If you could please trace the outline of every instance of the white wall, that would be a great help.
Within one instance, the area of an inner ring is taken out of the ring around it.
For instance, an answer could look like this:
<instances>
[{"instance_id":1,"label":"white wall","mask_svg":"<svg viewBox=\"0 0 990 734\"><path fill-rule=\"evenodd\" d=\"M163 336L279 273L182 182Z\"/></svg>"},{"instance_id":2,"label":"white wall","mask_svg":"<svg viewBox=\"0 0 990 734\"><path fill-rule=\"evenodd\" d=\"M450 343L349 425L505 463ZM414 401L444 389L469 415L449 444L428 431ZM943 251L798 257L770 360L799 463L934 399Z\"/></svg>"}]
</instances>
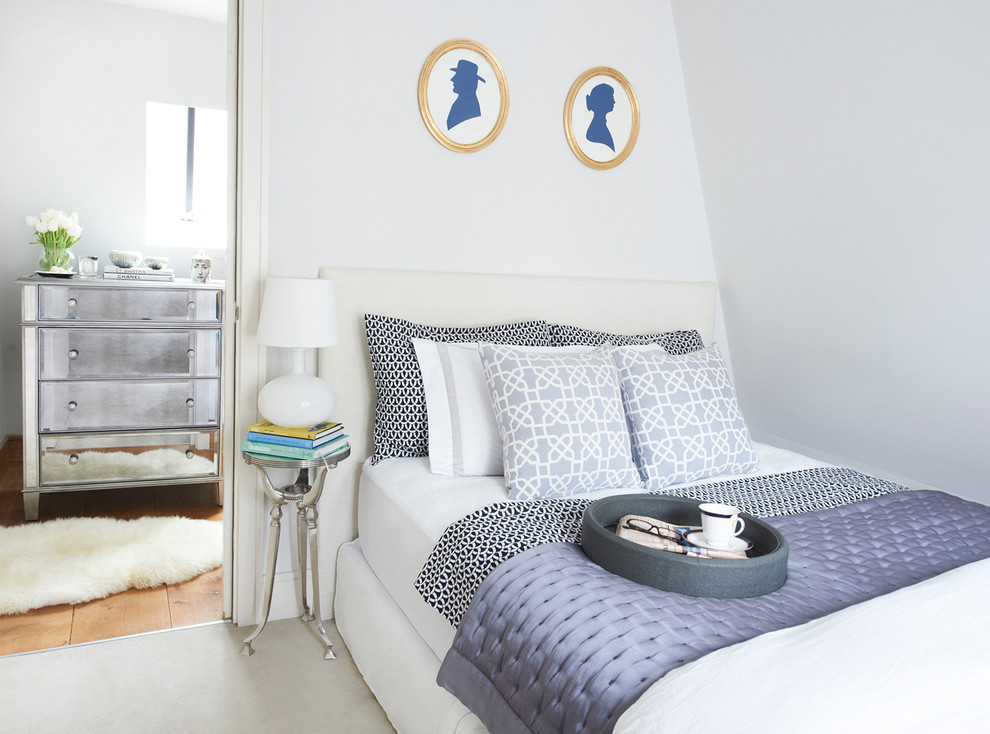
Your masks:
<instances>
[{"instance_id":1,"label":"white wall","mask_svg":"<svg viewBox=\"0 0 990 734\"><path fill-rule=\"evenodd\" d=\"M77 255L98 255L104 265L110 249L135 249L170 257L177 276L188 276L190 251L174 247L155 253L144 250L145 102L152 101L215 108L226 107L226 37L225 24L91 0L33 0L29 2L5 2L0 17L0 99L4 100L0 123L0 239L4 244L4 256L0 260L0 349L2 353L0 404L0 435L21 433L19 294L13 280L36 270L41 251L23 217L50 207L79 213L84 235L73 249ZM216 278L224 278L224 242L212 254Z\"/></svg>"},{"instance_id":2,"label":"white wall","mask_svg":"<svg viewBox=\"0 0 990 734\"><path fill-rule=\"evenodd\" d=\"M669 4L619 0L607 6L614 25L603 22L600 3L587 0L506 0L497 4L438 0L429 2L284 0L272 4L270 223L271 275L315 276L319 265L710 280L714 273ZM417 85L423 63L437 45L455 38L469 38L487 46L500 61L510 88L510 107L504 132L489 148L471 155L449 151L433 139L418 114ZM629 79L641 104L642 128L632 157L611 171L596 171L581 164L568 149L563 130L563 104L571 83L584 71L599 64L615 67Z\"/></svg>"},{"instance_id":3,"label":"white wall","mask_svg":"<svg viewBox=\"0 0 990 734\"><path fill-rule=\"evenodd\" d=\"M827 2L678 0L672 1L736 382L746 417L758 437L781 437L853 463L989 502L990 385L987 381L990 267L990 45L986 44L990 5L979 0L831 0Z\"/></svg>"},{"instance_id":4,"label":"white wall","mask_svg":"<svg viewBox=\"0 0 990 734\"><path fill-rule=\"evenodd\" d=\"M603 23L601 3L584 0L506 0L496 3L432 0L428 3L375 0L343 3L318 0L283 0L271 4L269 275L315 277L320 265L402 269L712 281L714 272L669 3L619 0L606 8L616 24ZM417 102L418 78L424 62L438 44L464 37L485 45L498 58L509 84L510 106L504 131L487 149L471 154L454 153L435 142L421 119ZM582 165L569 150L563 131L563 107L570 85L589 67L612 66L627 76L639 99L643 122L633 154L617 168L601 172ZM336 548L325 542L320 561L325 593L331 594ZM276 615L287 616L298 612L276 590ZM285 541L280 556L280 570L296 563Z\"/></svg>"}]
</instances>

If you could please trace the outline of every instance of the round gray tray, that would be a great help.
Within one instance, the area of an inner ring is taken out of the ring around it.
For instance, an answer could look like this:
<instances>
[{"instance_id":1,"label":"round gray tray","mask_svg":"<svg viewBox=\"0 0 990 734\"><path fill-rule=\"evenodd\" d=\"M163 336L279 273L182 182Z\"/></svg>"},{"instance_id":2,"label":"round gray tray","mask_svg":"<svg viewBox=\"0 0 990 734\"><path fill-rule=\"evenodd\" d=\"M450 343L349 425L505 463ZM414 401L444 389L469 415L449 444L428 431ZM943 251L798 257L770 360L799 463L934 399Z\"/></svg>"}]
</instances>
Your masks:
<instances>
[{"instance_id":1,"label":"round gray tray","mask_svg":"<svg viewBox=\"0 0 990 734\"><path fill-rule=\"evenodd\" d=\"M740 515L747 523L742 536L753 542L752 559L714 559L683 555L646 547L620 537L615 532L618 520L628 514L643 515L679 525L700 525L699 501L683 498L653 495L633 494L615 496L593 502L586 510L583 517L582 546L590 559L607 570L628 579L661 589L698 597L735 598L759 596L776 590L785 582L787 573L788 545L786 539L769 524L746 513Z\"/></svg>"}]
</instances>

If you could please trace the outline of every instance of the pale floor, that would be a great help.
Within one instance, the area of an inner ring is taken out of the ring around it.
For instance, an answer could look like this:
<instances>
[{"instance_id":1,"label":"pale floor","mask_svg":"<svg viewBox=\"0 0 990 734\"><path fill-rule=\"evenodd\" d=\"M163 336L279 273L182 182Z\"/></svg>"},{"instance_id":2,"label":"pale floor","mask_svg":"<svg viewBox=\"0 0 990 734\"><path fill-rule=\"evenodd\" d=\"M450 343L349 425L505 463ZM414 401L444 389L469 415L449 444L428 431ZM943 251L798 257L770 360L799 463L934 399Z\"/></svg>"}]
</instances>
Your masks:
<instances>
[{"instance_id":1,"label":"pale floor","mask_svg":"<svg viewBox=\"0 0 990 734\"><path fill-rule=\"evenodd\" d=\"M394 729L361 677L332 622L325 623L338 659L330 661L322 659L323 647L312 629L297 619L271 621L254 643L256 652L250 657L241 656L241 642L249 631L223 622L0 658L0 689L7 704L0 729L5 734L59 734L71 732L99 732L103 734L170 734L174 732L207 732L214 734L316 733L327 734L393 734Z\"/></svg>"}]
</instances>

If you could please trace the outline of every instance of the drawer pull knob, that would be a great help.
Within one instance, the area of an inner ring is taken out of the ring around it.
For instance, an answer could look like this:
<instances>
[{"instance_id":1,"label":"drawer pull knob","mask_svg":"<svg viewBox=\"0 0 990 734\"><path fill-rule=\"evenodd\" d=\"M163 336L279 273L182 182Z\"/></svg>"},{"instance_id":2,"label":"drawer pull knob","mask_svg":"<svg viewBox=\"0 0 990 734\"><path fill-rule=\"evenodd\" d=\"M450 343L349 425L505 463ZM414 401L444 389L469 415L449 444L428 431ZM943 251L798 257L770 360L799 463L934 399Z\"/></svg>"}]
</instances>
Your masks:
<instances>
[{"instance_id":1,"label":"drawer pull knob","mask_svg":"<svg viewBox=\"0 0 990 734\"><path fill-rule=\"evenodd\" d=\"M73 465L79 462L79 458L78 454L73 453L68 457L68 461L70 465Z\"/></svg>"},{"instance_id":2,"label":"drawer pull knob","mask_svg":"<svg viewBox=\"0 0 990 734\"><path fill-rule=\"evenodd\" d=\"M70 401L67 406L67 410L71 412L72 412L76 410L78 406L76 402L74 401Z\"/></svg>"},{"instance_id":3,"label":"drawer pull knob","mask_svg":"<svg viewBox=\"0 0 990 734\"><path fill-rule=\"evenodd\" d=\"M185 453L186 459L190 459L194 458L195 454L194 453L191 449L187 449Z\"/></svg>"},{"instance_id":4,"label":"drawer pull knob","mask_svg":"<svg viewBox=\"0 0 990 734\"><path fill-rule=\"evenodd\" d=\"M191 312L195 310L196 306L196 305L194 301L190 301L187 305L187 309Z\"/></svg>"},{"instance_id":5,"label":"drawer pull knob","mask_svg":"<svg viewBox=\"0 0 990 734\"><path fill-rule=\"evenodd\" d=\"M73 349L68 352L68 357L71 361L77 359L79 355L78 350Z\"/></svg>"},{"instance_id":6,"label":"drawer pull knob","mask_svg":"<svg viewBox=\"0 0 990 734\"><path fill-rule=\"evenodd\" d=\"M67 301L67 306L70 308L75 308L77 305L77 300L74 298L69 298Z\"/></svg>"},{"instance_id":7,"label":"drawer pull knob","mask_svg":"<svg viewBox=\"0 0 990 734\"><path fill-rule=\"evenodd\" d=\"M194 349L191 348L187 350L187 355L189 358L193 358L195 353Z\"/></svg>"},{"instance_id":8,"label":"drawer pull knob","mask_svg":"<svg viewBox=\"0 0 990 734\"><path fill-rule=\"evenodd\" d=\"M186 405L191 408L194 406L195 402L193 398L188 398L186 401Z\"/></svg>"}]
</instances>

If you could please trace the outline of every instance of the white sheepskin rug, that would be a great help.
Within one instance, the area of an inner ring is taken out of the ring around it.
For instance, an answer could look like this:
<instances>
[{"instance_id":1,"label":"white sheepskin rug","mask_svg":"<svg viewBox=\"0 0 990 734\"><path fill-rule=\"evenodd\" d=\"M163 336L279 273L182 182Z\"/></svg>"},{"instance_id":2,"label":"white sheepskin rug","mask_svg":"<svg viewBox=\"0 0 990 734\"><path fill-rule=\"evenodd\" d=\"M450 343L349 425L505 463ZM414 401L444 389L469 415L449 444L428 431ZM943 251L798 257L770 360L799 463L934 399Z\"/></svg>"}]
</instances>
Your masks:
<instances>
[{"instance_id":1,"label":"white sheepskin rug","mask_svg":"<svg viewBox=\"0 0 990 734\"><path fill-rule=\"evenodd\" d=\"M119 520L108 518L61 519L0 529L0 614L14 614L45 606L68 603L75 604L100 598L132 588L148 588L185 581L222 565L222 522L175 517L145 517L134 520Z\"/></svg>"}]
</instances>

